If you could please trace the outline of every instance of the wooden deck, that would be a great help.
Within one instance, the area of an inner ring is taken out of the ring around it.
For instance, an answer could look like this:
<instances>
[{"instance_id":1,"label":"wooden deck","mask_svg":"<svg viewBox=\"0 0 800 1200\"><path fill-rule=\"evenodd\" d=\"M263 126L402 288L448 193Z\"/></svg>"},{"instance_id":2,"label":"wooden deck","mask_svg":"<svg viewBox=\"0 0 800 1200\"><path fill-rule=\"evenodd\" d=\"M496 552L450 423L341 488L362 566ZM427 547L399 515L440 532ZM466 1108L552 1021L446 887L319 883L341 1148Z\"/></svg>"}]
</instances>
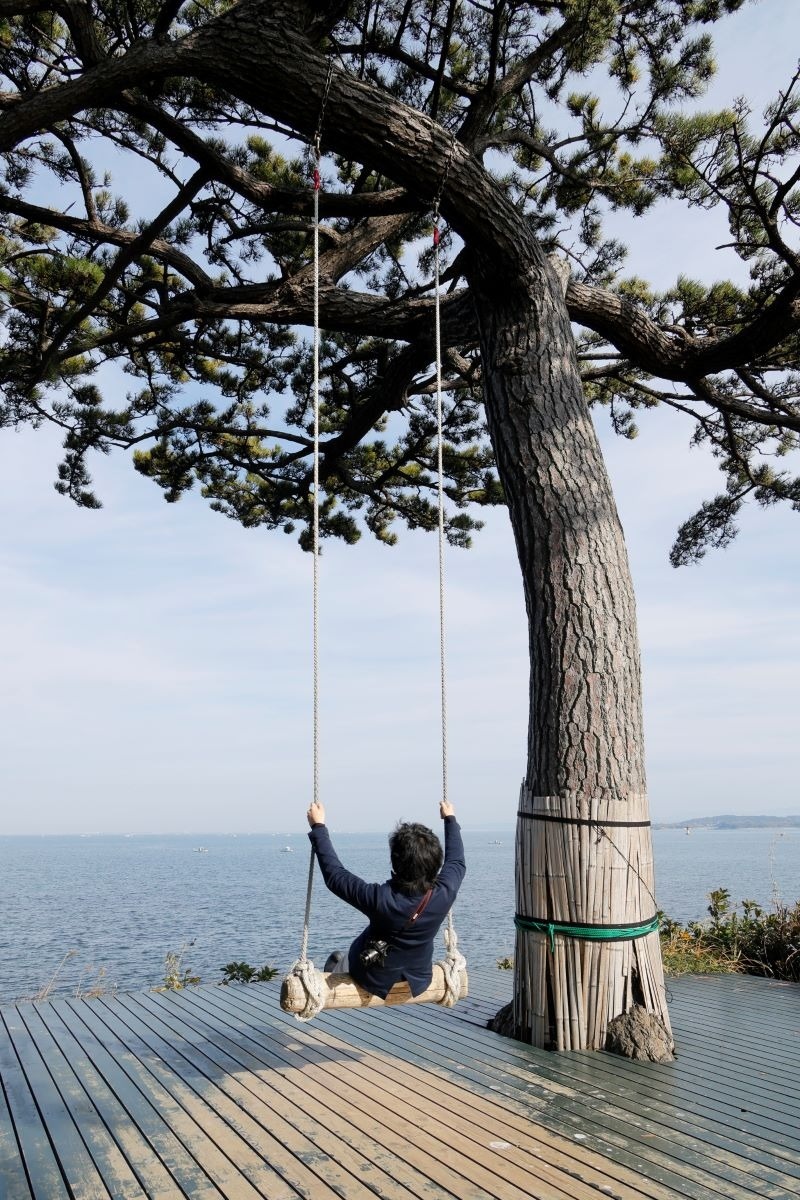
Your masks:
<instances>
[{"instance_id":1,"label":"wooden deck","mask_svg":"<svg viewBox=\"0 0 800 1200\"><path fill-rule=\"evenodd\" d=\"M428 1006L323 1014L310 1024L298 1023L277 1008L277 984L197 988L178 993L142 992L5 1007L0 1012L0 1200L258 1200L332 1200L529 1200L596 1200L602 1195L628 1200L800 1198L800 987L744 977L694 977L669 982L680 1058L669 1065L640 1065L599 1053L548 1054L488 1033L484 1022L509 995L510 975L492 970L470 976L471 996L452 1012Z\"/></svg>"}]
</instances>

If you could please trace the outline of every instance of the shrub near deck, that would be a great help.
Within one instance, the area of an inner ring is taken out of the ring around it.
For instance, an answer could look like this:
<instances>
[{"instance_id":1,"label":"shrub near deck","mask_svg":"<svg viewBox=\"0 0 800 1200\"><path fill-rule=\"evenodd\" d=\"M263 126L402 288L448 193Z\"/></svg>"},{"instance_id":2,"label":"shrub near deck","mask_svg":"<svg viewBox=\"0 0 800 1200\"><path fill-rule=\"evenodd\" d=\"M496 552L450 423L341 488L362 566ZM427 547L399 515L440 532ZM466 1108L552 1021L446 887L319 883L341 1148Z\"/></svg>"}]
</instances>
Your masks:
<instances>
[{"instance_id":1,"label":"shrub near deck","mask_svg":"<svg viewBox=\"0 0 800 1200\"><path fill-rule=\"evenodd\" d=\"M739 906L731 906L729 890L718 889L710 893L709 919L702 922L690 922L685 925L662 916L661 935L665 969L668 974L737 972L800 983L800 900L791 906L779 903L770 911L766 911L752 900L743 900Z\"/></svg>"}]
</instances>

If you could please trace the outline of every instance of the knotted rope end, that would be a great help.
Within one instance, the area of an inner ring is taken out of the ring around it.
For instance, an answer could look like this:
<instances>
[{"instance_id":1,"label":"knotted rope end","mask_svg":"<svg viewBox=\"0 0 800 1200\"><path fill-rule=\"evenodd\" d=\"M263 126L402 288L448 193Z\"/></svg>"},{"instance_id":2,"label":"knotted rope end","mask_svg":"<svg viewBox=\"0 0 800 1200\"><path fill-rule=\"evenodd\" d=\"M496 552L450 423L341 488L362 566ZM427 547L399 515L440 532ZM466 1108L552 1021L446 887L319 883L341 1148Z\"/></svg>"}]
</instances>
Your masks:
<instances>
[{"instance_id":1,"label":"knotted rope end","mask_svg":"<svg viewBox=\"0 0 800 1200\"><path fill-rule=\"evenodd\" d=\"M320 1012L324 1006L325 992L323 974L316 970L313 961L306 959L300 959L293 963L283 981L282 999L290 980L296 979L301 983L305 996L305 1006L300 1010L292 1013L297 1021L309 1021Z\"/></svg>"}]
</instances>

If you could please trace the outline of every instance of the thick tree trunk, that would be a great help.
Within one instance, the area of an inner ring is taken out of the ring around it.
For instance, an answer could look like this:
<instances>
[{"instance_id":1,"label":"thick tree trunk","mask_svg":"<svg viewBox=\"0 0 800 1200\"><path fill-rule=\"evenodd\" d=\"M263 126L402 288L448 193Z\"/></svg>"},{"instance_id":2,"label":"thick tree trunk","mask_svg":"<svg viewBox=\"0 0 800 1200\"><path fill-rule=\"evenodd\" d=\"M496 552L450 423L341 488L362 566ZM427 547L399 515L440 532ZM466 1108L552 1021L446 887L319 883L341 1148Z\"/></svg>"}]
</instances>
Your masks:
<instances>
[{"instance_id":1,"label":"thick tree trunk","mask_svg":"<svg viewBox=\"0 0 800 1200\"><path fill-rule=\"evenodd\" d=\"M582 391L567 310L556 278L544 262L523 265L516 280L498 279L492 264L475 257L470 277L480 328L488 423L509 508L521 567L529 625L531 667L528 766L518 815L516 898L518 925L515 958L514 1002L503 1028L522 1040L559 1049L604 1048L608 1022L637 1003L656 1015L669 1031L658 933L623 938L619 934L644 927L656 911L644 768L639 654L633 592L623 534L597 439ZM520 917L543 925L541 929L518 928ZM558 929L560 923L574 928L569 936Z\"/></svg>"}]
</instances>

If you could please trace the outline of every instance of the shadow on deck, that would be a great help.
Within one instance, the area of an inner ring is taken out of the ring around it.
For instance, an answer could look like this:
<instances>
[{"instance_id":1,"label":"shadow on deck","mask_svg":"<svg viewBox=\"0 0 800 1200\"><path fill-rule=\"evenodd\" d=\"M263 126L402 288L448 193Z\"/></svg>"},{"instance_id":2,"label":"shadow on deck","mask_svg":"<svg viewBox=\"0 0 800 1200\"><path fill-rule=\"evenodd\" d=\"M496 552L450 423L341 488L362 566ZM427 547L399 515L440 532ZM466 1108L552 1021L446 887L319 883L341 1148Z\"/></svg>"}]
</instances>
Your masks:
<instances>
[{"instance_id":1,"label":"shadow on deck","mask_svg":"<svg viewBox=\"0 0 800 1200\"><path fill-rule=\"evenodd\" d=\"M510 996L510 975L486 970L470 974L471 996L452 1011L426 1006L323 1013L310 1024L298 1023L277 1008L277 984L198 988L178 993L139 992L5 1007L0 1022L0 1196L3 1200L257 1200L332 1200L410 1200L595 1200L602 1195L632 1200L800 1198L800 987L741 976L689 977L668 982L679 1057L672 1065L636 1064L601 1053L549 1054L488 1033L484 1022Z\"/></svg>"}]
</instances>

